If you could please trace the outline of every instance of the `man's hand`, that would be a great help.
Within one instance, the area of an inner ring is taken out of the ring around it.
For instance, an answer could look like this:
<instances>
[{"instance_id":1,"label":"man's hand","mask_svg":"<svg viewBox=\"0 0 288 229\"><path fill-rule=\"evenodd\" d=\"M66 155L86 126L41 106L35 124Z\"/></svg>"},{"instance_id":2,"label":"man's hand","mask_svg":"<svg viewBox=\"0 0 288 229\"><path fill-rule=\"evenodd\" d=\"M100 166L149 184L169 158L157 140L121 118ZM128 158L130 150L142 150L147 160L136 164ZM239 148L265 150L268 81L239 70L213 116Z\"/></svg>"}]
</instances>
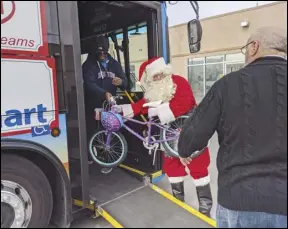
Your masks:
<instances>
[{"instance_id":1,"label":"man's hand","mask_svg":"<svg viewBox=\"0 0 288 229\"><path fill-rule=\"evenodd\" d=\"M181 163L185 166L189 165L192 160L191 158L183 158L179 157Z\"/></svg>"},{"instance_id":2,"label":"man's hand","mask_svg":"<svg viewBox=\"0 0 288 229\"><path fill-rule=\"evenodd\" d=\"M106 93L105 98L107 101L111 100L109 99L113 97L111 93L107 92Z\"/></svg>"},{"instance_id":3,"label":"man's hand","mask_svg":"<svg viewBox=\"0 0 288 229\"><path fill-rule=\"evenodd\" d=\"M114 77L112 80L112 84L116 86L118 86L122 85L122 79L118 77Z\"/></svg>"}]
</instances>

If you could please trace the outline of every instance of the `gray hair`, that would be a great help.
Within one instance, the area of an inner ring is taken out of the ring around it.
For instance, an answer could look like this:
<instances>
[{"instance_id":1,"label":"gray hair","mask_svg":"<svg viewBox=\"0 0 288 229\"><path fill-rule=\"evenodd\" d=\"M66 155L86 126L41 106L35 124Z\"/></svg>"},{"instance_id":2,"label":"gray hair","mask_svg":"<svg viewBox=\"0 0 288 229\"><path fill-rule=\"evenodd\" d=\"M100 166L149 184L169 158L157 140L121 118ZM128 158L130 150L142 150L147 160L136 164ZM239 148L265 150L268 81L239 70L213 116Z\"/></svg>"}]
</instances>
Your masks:
<instances>
[{"instance_id":1,"label":"gray hair","mask_svg":"<svg viewBox=\"0 0 288 229\"><path fill-rule=\"evenodd\" d=\"M270 26L272 27L265 27L259 28L256 32L251 35L248 41L249 42L253 41L254 40L258 40L260 44L260 46L259 51L261 55L278 54L287 55L287 30L286 30Z\"/></svg>"}]
</instances>

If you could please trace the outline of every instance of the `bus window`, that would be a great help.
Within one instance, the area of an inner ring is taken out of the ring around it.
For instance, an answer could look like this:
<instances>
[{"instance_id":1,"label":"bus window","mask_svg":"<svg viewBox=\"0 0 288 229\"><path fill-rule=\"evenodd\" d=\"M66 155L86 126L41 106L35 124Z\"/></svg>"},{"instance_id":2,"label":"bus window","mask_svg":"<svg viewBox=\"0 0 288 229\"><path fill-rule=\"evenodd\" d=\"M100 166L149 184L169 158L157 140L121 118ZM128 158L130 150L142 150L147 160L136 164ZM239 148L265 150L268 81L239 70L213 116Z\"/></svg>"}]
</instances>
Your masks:
<instances>
[{"instance_id":1,"label":"bus window","mask_svg":"<svg viewBox=\"0 0 288 229\"><path fill-rule=\"evenodd\" d=\"M142 92L142 90L139 85L136 84L137 80L139 80L139 69L141 64L148 59L148 42L147 31L147 27L146 23L140 23L140 25L135 25L135 29L131 30L128 34L129 39L129 43L130 65L130 78L132 82L131 89L132 92Z\"/></svg>"},{"instance_id":2,"label":"bus window","mask_svg":"<svg viewBox=\"0 0 288 229\"><path fill-rule=\"evenodd\" d=\"M141 64L148 59L148 48L147 27L147 23L143 22L145 23L141 23L129 27L128 35L129 43L129 56L130 64L129 62L130 70L130 79L131 83L130 88L131 92L143 92L139 85L136 84L139 78L139 69ZM121 65L125 72L125 62L123 48L122 43L123 45L123 32L117 34L117 39L118 45L123 49L119 51L120 57L120 61L117 57L117 51L114 43L112 41L110 44L110 53Z\"/></svg>"},{"instance_id":3,"label":"bus window","mask_svg":"<svg viewBox=\"0 0 288 229\"><path fill-rule=\"evenodd\" d=\"M88 54L82 54L81 57L81 65L83 65L83 64L86 60L88 56Z\"/></svg>"}]
</instances>

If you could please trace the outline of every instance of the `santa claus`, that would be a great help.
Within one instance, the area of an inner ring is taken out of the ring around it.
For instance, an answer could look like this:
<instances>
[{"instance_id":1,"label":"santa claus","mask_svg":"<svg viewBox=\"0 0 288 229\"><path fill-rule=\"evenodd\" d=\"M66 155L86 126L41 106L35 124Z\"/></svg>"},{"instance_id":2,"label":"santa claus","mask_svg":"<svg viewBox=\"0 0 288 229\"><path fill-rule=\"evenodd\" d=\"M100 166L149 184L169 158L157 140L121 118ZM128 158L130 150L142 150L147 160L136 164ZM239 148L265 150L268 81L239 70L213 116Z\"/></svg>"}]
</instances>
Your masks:
<instances>
[{"instance_id":1,"label":"santa claus","mask_svg":"<svg viewBox=\"0 0 288 229\"><path fill-rule=\"evenodd\" d=\"M124 116L131 117L141 114L148 114L150 116L158 116L161 123L164 124L174 121L179 116L186 114L194 108L196 104L191 88L187 80L180 76L173 74L171 66L166 64L163 58L156 57L145 62L140 66L139 75L139 81L145 89L144 97L136 103L121 105L118 109L120 108ZM209 151L208 147L201 155L193 159L186 167L182 164L179 158L171 157L163 154L164 163L163 166L163 170L168 177L171 184L173 195L179 200L184 201L184 177L187 175L191 175L197 190L199 205L199 211L205 215L210 216L210 212L212 205L212 200L210 186L210 180L208 171L208 167L210 163ZM156 102L161 101L163 102L156 108L143 107L144 104L150 102Z\"/></svg>"}]
</instances>

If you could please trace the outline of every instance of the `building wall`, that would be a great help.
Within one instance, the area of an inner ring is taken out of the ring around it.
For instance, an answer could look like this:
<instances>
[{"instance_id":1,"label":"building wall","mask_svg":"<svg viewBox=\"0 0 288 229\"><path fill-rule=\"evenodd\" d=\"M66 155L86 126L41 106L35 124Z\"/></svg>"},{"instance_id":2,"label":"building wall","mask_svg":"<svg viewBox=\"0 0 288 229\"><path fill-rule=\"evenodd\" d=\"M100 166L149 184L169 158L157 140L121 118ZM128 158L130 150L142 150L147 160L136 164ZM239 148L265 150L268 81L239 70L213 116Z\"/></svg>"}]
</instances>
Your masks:
<instances>
[{"instance_id":1,"label":"building wall","mask_svg":"<svg viewBox=\"0 0 288 229\"><path fill-rule=\"evenodd\" d=\"M203 35L201 43L201 50L198 55L210 53L213 53L233 50L238 49L244 45L250 34L258 28L264 26L276 26L287 29L287 2L283 1L239 11L227 14L219 15L201 20L201 24L203 28ZM177 57L185 55L189 55L187 29L187 24L182 24L170 28L170 41L172 57ZM239 24L243 21L248 21L250 24L248 28L242 28Z\"/></svg>"},{"instance_id":2,"label":"building wall","mask_svg":"<svg viewBox=\"0 0 288 229\"><path fill-rule=\"evenodd\" d=\"M244 66L244 56L241 52L241 48L245 45L251 33L257 29L264 26L276 26L287 30L287 2L282 1L274 3L230 13L203 19L201 23L203 29L203 33L200 52L194 54L190 54L188 44L187 24L183 24L171 27L169 31L171 55L171 61L174 72L183 76L188 79L191 85L197 101L199 102L207 92L214 82L229 72L237 70ZM242 21L249 21L249 27L240 27Z\"/></svg>"},{"instance_id":3,"label":"building wall","mask_svg":"<svg viewBox=\"0 0 288 229\"><path fill-rule=\"evenodd\" d=\"M277 26L286 29L287 27L287 1L280 1L273 3L226 14L206 18L201 20L201 24L203 29L203 34L201 44L201 49L199 53L191 55L189 51L188 45L187 24L177 25L169 28L171 62L175 72L184 76L187 77L187 62L188 58L192 58L205 56L218 55L233 53L239 53L242 46L244 46L250 34L258 28L265 26ZM146 59L147 59L147 41L146 34L138 36L133 36L129 37L130 41L130 47L134 47L136 48L130 49L130 56L131 64L135 63L137 65ZM239 25L243 21L249 21L249 27L244 28ZM137 73L137 67L135 69Z\"/></svg>"}]
</instances>

